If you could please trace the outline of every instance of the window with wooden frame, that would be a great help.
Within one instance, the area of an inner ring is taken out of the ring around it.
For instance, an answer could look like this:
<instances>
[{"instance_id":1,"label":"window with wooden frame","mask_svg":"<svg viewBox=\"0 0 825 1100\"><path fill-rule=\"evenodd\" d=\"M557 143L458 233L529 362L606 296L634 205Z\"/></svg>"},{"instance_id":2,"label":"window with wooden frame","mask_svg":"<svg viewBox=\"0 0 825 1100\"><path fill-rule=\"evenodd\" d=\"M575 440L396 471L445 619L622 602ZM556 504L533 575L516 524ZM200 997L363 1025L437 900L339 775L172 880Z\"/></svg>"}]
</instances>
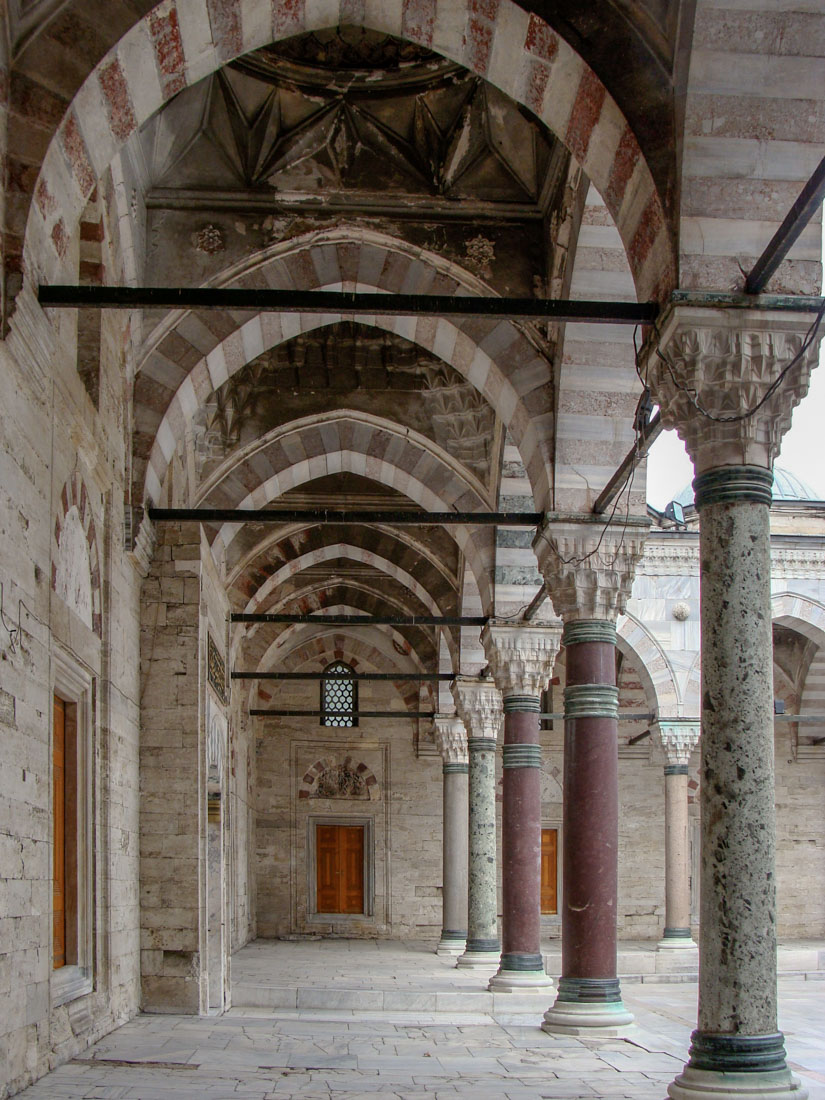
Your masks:
<instances>
[{"instance_id":1,"label":"window with wooden frame","mask_svg":"<svg viewBox=\"0 0 825 1100\"><path fill-rule=\"evenodd\" d=\"M92 924L91 767L92 678L67 661L56 657L56 673L52 704L52 916L52 1004L62 1004L92 990Z\"/></svg>"},{"instance_id":2,"label":"window with wooden frame","mask_svg":"<svg viewBox=\"0 0 825 1100\"><path fill-rule=\"evenodd\" d=\"M353 678L354 672L353 667L342 661L337 661L328 665L324 670L320 696L321 726L351 728L358 726L358 682Z\"/></svg>"},{"instance_id":3,"label":"window with wooden frame","mask_svg":"<svg viewBox=\"0 0 825 1100\"><path fill-rule=\"evenodd\" d=\"M554 915L558 913L558 828L542 827L541 832L541 870L540 881L541 915Z\"/></svg>"}]
</instances>

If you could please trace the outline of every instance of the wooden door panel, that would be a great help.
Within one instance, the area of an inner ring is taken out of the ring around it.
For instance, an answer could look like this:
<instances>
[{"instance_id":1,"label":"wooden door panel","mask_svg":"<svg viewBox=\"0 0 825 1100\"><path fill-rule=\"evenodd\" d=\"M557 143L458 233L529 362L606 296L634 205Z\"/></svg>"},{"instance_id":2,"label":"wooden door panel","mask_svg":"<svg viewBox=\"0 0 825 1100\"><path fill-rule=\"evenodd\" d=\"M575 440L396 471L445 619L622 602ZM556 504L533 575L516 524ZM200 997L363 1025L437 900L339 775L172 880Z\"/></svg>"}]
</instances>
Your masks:
<instances>
[{"instance_id":1,"label":"wooden door panel","mask_svg":"<svg viewBox=\"0 0 825 1100\"><path fill-rule=\"evenodd\" d=\"M557 852L558 830L554 828L542 828L541 833L541 914L554 914L558 913Z\"/></svg>"},{"instance_id":2,"label":"wooden door panel","mask_svg":"<svg viewBox=\"0 0 825 1100\"><path fill-rule=\"evenodd\" d=\"M364 907L363 874L364 852L364 826L351 827L342 825L342 850L341 899L342 907L340 911L346 913L363 913Z\"/></svg>"},{"instance_id":3,"label":"wooden door panel","mask_svg":"<svg viewBox=\"0 0 825 1100\"><path fill-rule=\"evenodd\" d=\"M364 913L364 826L328 825L317 824L316 829L316 912L321 913Z\"/></svg>"},{"instance_id":4,"label":"wooden door panel","mask_svg":"<svg viewBox=\"0 0 825 1100\"><path fill-rule=\"evenodd\" d=\"M52 764L53 796L53 969L65 966L66 938L65 888L66 884L65 839L65 703L55 695L53 701L53 760Z\"/></svg>"}]
</instances>

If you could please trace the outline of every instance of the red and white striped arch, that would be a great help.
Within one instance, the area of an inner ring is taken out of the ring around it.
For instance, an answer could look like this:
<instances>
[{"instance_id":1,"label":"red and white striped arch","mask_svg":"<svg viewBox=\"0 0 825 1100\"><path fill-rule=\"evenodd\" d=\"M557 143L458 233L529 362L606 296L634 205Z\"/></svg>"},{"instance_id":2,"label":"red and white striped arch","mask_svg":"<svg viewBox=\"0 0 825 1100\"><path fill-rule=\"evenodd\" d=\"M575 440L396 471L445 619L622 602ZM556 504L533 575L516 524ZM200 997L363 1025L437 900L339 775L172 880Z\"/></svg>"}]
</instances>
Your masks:
<instances>
[{"instance_id":1,"label":"red and white striped arch","mask_svg":"<svg viewBox=\"0 0 825 1100\"><path fill-rule=\"evenodd\" d=\"M666 215L635 136L607 88L570 45L537 16L507 0L163 0L120 40L91 72L70 105L44 159L29 212L24 249L27 269L50 281L60 278L71 234L96 183L126 140L175 94L242 54L293 35L346 23L365 26L415 42L465 66L533 112L569 148L603 196L624 241L640 298L661 297L675 284L675 262Z\"/></svg>"}]
</instances>

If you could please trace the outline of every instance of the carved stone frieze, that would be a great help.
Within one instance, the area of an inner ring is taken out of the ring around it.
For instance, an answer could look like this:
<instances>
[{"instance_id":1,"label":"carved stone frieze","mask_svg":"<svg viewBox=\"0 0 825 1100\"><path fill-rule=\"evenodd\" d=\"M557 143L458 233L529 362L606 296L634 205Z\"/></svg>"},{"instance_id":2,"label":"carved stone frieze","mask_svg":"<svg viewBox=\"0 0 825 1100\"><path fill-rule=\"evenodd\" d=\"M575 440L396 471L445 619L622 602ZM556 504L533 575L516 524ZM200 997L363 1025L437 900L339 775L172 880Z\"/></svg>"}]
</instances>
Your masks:
<instances>
[{"instance_id":1,"label":"carved stone frieze","mask_svg":"<svg viewBox=\"0 0 825 1100\"><path fill-rule=\"evenodd\" d=\"M667 766L681 766L686 767L689 763L691 754L698 744L701 731L701 725L699 719L667 719L661 718L653 725L665 756L665 762Z\"/></svg>"},{"instance_id":2,"label":"carved stone frieze","mask_svg":"<svg viewBox=\"0 0 825 1100\"><path fill-rule=\"evenodd\" d=\"M806 348L805 338L812 321L811 315L753 310L718 309L694 306L673 306L658 329L658 338L646 347L645 377L660 408L664 427L677 429L699 473L728 464L770 467L778 452L784 432L790 427L792 411L807 393L811 369L817 364L819 339L812 340ZM772 391L784 369L798 356L798 360Z\"/></svg>"},{"instance_id":3,"label":"carved stone frieze","mask_svg":"<svg viewBox=\"0 0 825 1100\"><path fill-rule=\"evenodd\" d=\"M561 640L562 623L543 626L525 625L493 621L487 624L482 632L482 642L495 682L503 697L514 695L539 696L550 680Z\"/></svg>"},{"instance_id":4,"label":"carved stone frieze","mask_svg":"<svg viewBox=\"0 0 825 1100\"><path fill-rule=\"evenodd\" d=\"M624 611L629 597L637 565L641 558L649 523L646 518L631 516L606 527L604 523L594 523L590 516L574 517L548 513L534 541L533 546L556 613L565 621L596 619L614 621Z\"/></svg>"},{"instance_id":5,"label":"carved stone frieze","mask_svg":"<svg viewBox=\"0 0 825 1100\"><path fill-rule=\"evenodd\" d=\"M433 720L435 742L444 763L466 764L468 760L467 733L463 722L457 715L436 715Z\"/></svg>"},{"instance_id":6,"label":"carved stone frieze","mask_svg":"<svg viewBox=\"0 0 825 1100\"><path fill-rule=\"evenodd\" d=\"M452 690L458 712L466 729L469 738L486 738L497 739L503 722L502 696L492 679L478 679L458 677L454 683Z\"/></svg>"}]
</instances>

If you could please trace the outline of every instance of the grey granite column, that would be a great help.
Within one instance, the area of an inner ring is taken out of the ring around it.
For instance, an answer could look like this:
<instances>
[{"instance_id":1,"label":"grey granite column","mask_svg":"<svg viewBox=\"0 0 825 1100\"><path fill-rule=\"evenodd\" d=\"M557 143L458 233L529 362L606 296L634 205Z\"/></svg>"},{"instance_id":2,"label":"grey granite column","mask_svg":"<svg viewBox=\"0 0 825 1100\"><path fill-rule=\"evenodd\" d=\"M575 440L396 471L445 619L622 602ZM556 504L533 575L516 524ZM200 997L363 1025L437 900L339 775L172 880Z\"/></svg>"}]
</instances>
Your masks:
<instances>
[{"instance_id":1,"label":"grey granite column","mask_svg":"<svg viewBox=\"0 0 825 1100\"><path fill-rule=\"evenodd\" d=\"M800 1097L805 1095L787 1069L783 1037L777 1026L775 903L775 841L772 648L769 517L772 477L770 469L728 466L698 474L694 484L701 529L702 709L700 967L698 1026L693 1034L688 1065L668 1090L678 1100L699 1096L743 1096Z\"/></svg>"},{"instance_id":2,"label":"grey granite column","mask_svg":"<svg viewBox=\"0 0 825 1100\"><path fill-rule=\"evenodd\" d=\"M668 1089L673 1100L718 1100L722 1098L800 1100L807 1095L788 1069L776 1012L775 867L772 653L769 514L773 463L795 406L807 390L811 367L816 364L818 339L806 338L815 316L781 311L713 308L688 302L667 309L646 347L646 377L666 428L677 427L697 470L693 488L700 521L702 660L702 718L700 800L702 824L699 1011L687 1066Z\"/></svg>"},{"instance_id":3,"label":"grey granite column","mask_svg":"<svg viewBox=\"0 0 825 1100\"><path fill-rule=\"evenodd\" d=\"M443 839L442 856L442 904L443 920L441 937L436 950L437 955L457 956L465 952L467 936L468 888L468 766L467 736L462 722L457 716L439 715L434 718L435 736L443 759L443 797L442 820Z\"/></svg>"},{"instance_id":4,"label":"grey granite column","mask_svg":"<svg viewBox=\"0 0 825 1100\"><path fill-rule=\"evenodd\" d=\"M494 678L503 698L504 722L502 798L502 953L498 973L491 978L489 988L495 992L546 991L553 983L545 972L540 940L541 922L541 794L540 697L551 677L560 642L561 624L519 624L493 620L483 629L482 639Z\"/></svg>"},{"instance_id":5,"label":"grey granite column","mask_svg":"<svg viewBox=\"0 0 825 1100\"><path fill-rule=\"evenodd\" d=\"M658 945L659 950L688 949L695 950L696 946L691 936L690 919L690 889L688 823L688 768L690 757L699 740L700 723L694 719L668 719L660 718L656 724L659 738L665 757L664 773L665 789L665 926L663 938Z\"/></svg>"},{"instance_id":6,"label":"grey granite column","mask_svg":"<svg viewBox=\"0 0 825 1100\"><path fill-rule=\"evenodd\" d=\"M491 680L473 680L460 677L455 681L454 692L457 708L468 732L469 786L468 934L465 952L458 958L457 965L463 968L495 968L499 961L500 945L498 930L496 834L496 744L502 716L500 694Z\"/></svg>"}]
</instances>

